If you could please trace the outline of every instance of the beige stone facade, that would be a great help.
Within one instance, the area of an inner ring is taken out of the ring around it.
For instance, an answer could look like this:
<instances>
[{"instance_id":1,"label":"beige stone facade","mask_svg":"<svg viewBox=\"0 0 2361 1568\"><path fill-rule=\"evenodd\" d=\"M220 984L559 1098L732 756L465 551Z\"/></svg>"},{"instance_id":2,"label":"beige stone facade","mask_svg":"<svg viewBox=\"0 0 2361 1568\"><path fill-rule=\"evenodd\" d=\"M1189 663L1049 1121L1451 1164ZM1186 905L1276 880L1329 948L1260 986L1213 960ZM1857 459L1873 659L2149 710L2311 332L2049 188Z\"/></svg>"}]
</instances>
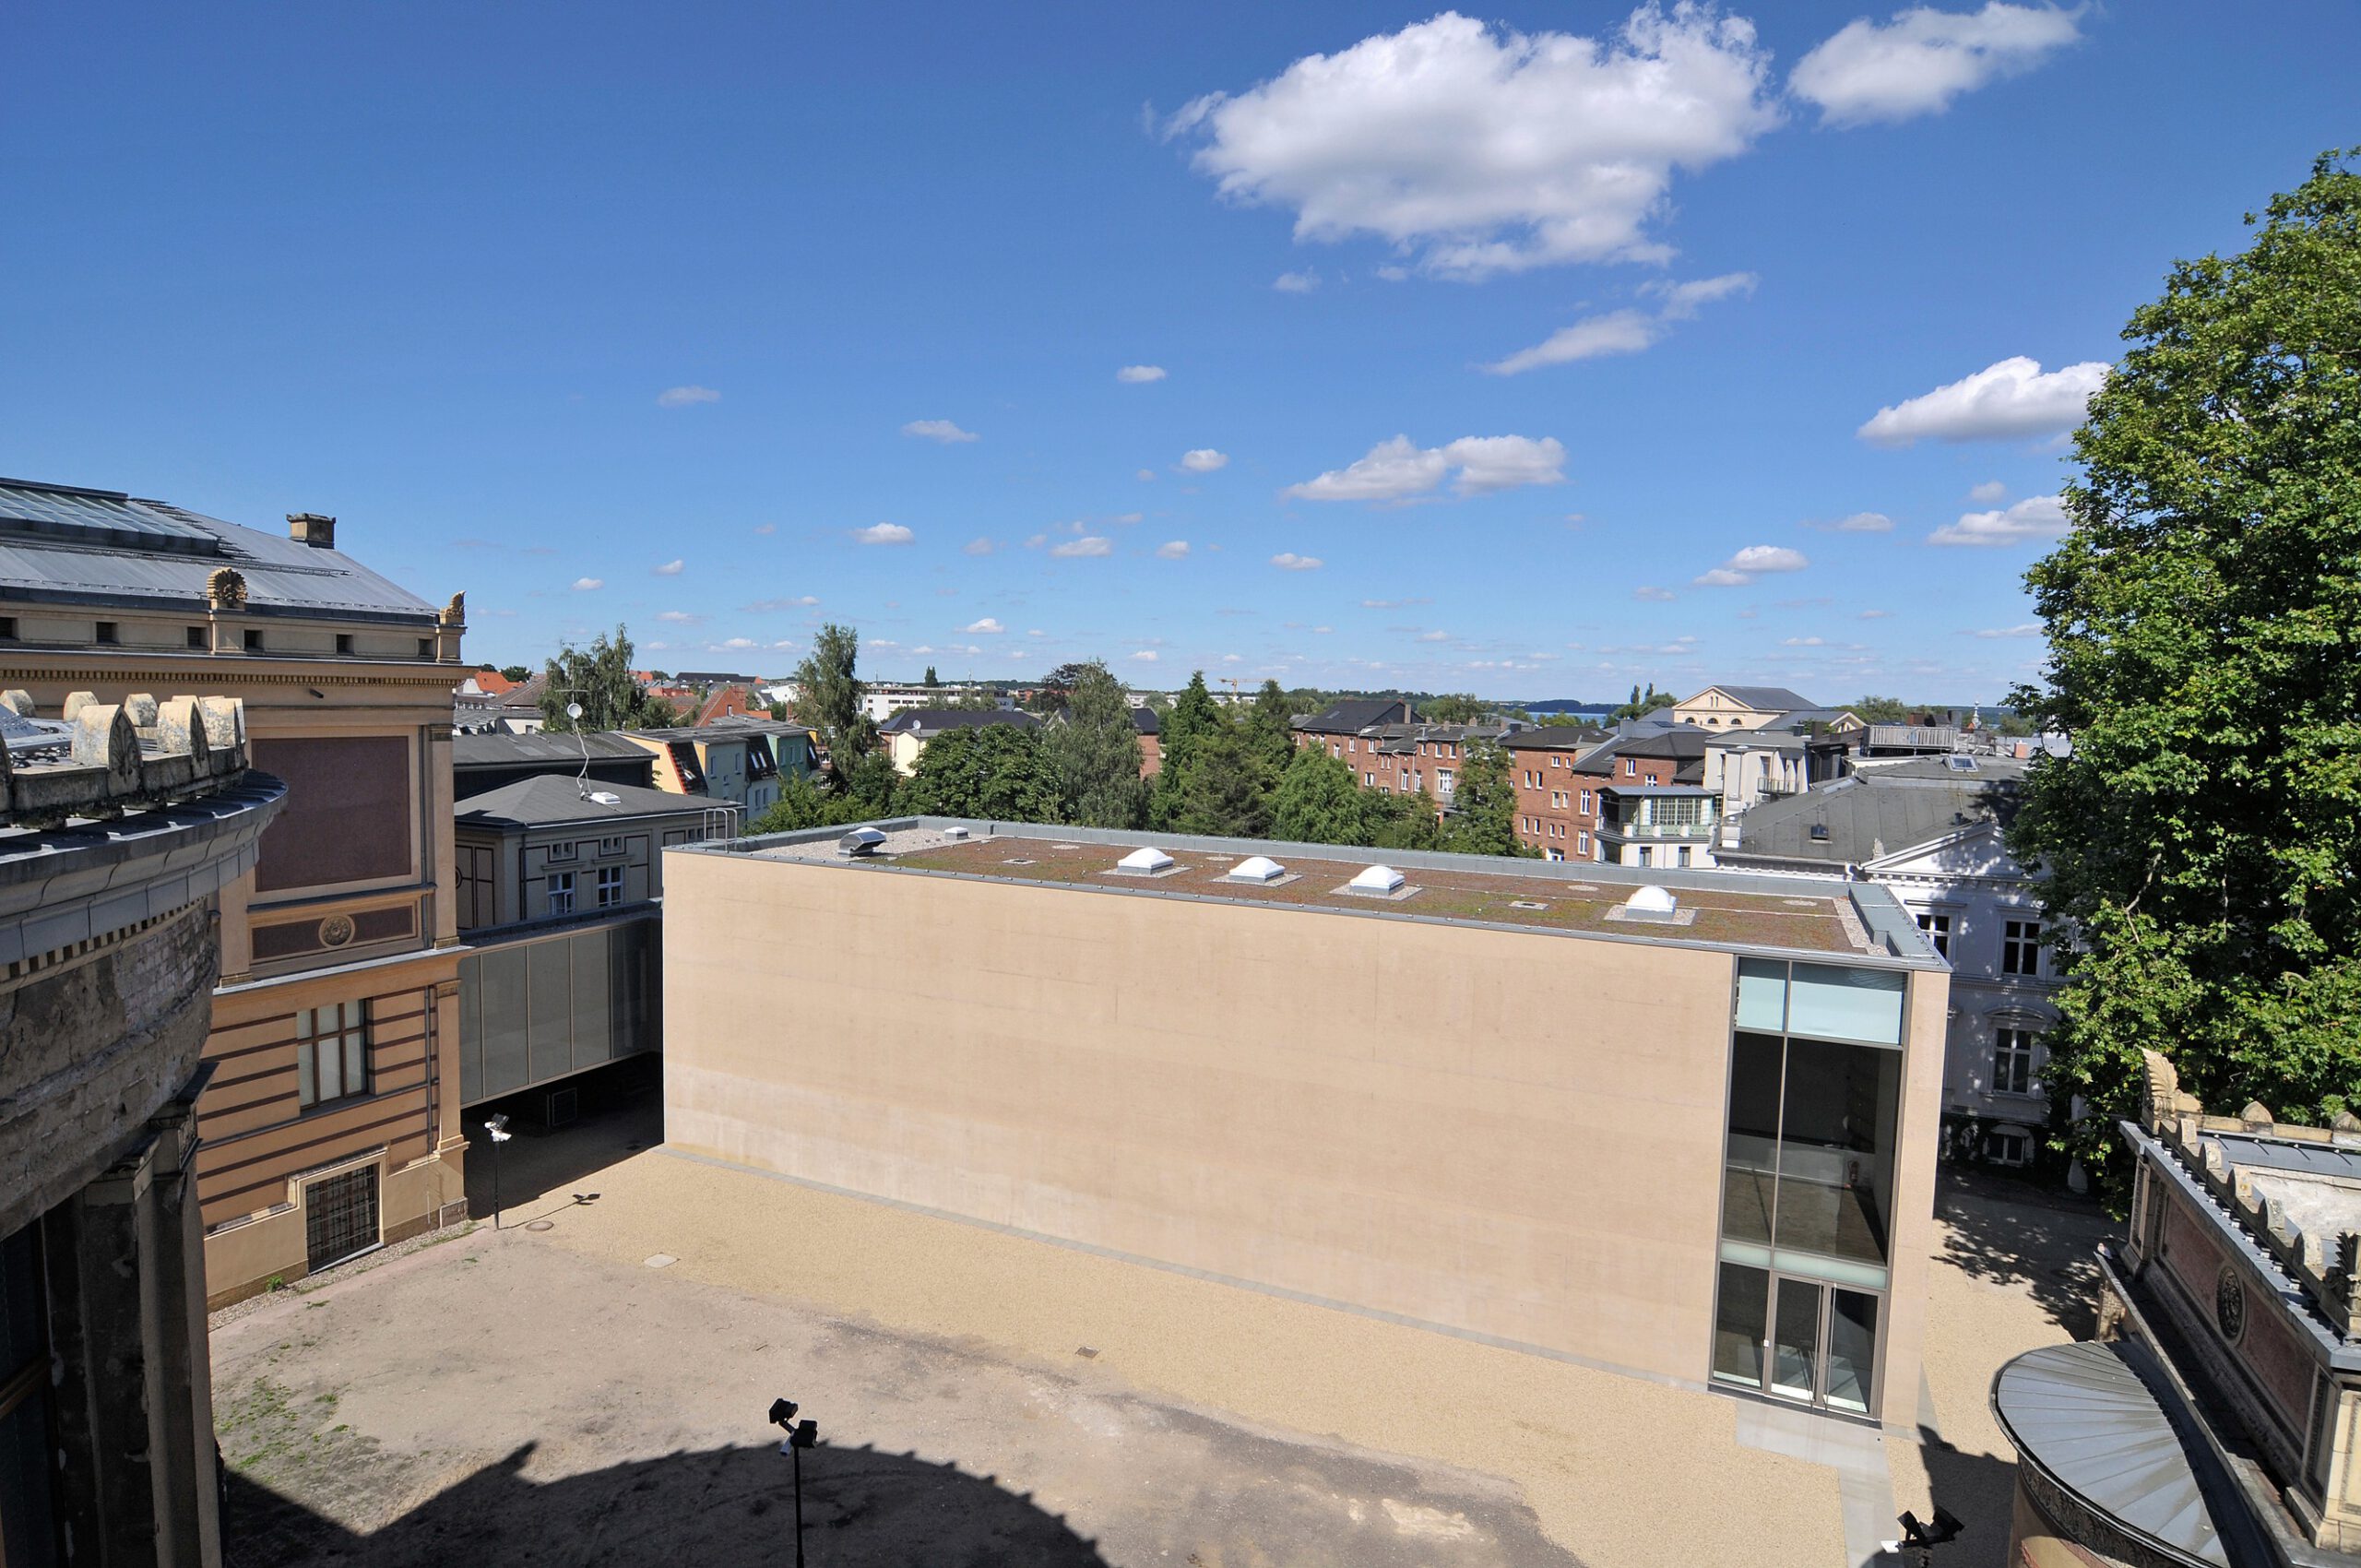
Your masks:
<instances>
[{"instance_id":1,"label":"beige stone facade","mask_svg":"<svg viewBox=\"0 0 2361 1568\"><path fill-rule=\"evenodd\" d=\"M667 1134L673 1146L815 1182L1691 1386L1711 1379L1737 949L1665 933L1606 935L1157 894L1155 886L1068 885L676 850L667 866ZM1857 960L1909 968L1879 1417L1915 1421L1948 976L1928 955ZM825 1028L764 1028L781 995Z\"/></svg>"}]
</instances>

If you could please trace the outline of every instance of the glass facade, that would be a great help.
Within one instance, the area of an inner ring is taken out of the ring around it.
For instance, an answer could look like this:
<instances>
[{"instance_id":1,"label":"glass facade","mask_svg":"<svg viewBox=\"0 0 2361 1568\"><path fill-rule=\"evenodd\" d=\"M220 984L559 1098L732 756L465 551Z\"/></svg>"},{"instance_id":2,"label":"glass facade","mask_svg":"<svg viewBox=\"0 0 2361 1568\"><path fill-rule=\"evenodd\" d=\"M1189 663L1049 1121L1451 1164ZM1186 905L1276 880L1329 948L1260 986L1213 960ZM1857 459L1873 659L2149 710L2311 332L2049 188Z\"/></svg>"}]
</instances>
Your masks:
<instances>
[{"instance_id":1,"label":"glass facade","mask_svg":"<svg viewBox=\"0 0 2361 1568\"><path fill-rule=\"evenodd\" d=\"M1881 1294L1887 1286L1907 979L1902 972L1747 957L1738 961L1726 1122L1723 1217L1712 1373L1714 1381L1835 1409L1867 1414L1875 1383Z\"/></svg>"}]
</instances>

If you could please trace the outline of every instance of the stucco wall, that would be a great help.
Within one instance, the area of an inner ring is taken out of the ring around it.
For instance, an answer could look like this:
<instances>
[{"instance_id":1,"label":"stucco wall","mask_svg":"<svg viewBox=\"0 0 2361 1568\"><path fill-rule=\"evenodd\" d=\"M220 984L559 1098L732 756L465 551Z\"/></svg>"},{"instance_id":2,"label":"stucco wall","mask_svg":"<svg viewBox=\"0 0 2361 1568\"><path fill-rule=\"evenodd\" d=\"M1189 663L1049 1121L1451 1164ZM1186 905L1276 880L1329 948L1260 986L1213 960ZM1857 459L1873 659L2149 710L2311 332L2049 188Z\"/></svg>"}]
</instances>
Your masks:
<instances>
[{"instance_id":1,"label":"stucco wall","mask_svg":"<svg viewBox=\"0 0 2361 1568\"><path fill-rule=\"evenodd\" d=\"M686 852L669 857L665 978L668 1136L675 1146L821 1182L1520 1342L1691 1384L1703 1382L1709 1351L1733 958L1699 949L1044 888ZM1944 977L1920 976L1897 1218L1896 1296L1923 1291ZM1915 1411L1918 1307L1896 1309L1887 1384Z\"/></svg>"}]
</instances>

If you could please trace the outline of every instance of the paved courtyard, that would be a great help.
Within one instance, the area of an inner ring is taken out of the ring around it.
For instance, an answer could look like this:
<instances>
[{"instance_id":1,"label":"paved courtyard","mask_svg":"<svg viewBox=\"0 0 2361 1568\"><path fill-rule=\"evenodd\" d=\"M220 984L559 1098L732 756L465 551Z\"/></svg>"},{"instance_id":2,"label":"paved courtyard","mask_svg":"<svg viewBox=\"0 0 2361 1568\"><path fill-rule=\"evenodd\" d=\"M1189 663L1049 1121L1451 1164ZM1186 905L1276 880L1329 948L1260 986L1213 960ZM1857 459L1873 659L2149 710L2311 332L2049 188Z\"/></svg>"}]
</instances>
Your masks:
<instances>
[{"instance_id":1,"label":"paved courtyard","mask_svg":"<svg viewBox=\"0 0 2361 1568\"><path fill-rule=\"evenodd\" d=\"M1975 1526L1952 1563L2000 1562L2009 1470L1982 1400L1992 1369L2020 1348L2068 1338L2086 1290L2072 1270L2098 1225L2086 1209L2006 1206L1976 1193L1948 1192L1950 1266L1938 1271L1927 1404L1940 1441L1916 1443L1628 1378L1039 1242L679 1157L659 1148L652 1105L506 1147L507 1228L445 1234L219 1314L213 1337L218 1425L232 1473L231 1562L443 1563L459 1548L500 1562L791 1562L789 1468L762 1415L775 1394L802 1400L825 1439L804 1460L804 1508L813 1563L1165 1564L1691 1564L1712 1553L1700 1533L1738 1532L1750 1564L1857 1564L1895 1507L1938 1498ZM480 1164L470 1196L489 1202Z\"/></svg>"}]
</instances>

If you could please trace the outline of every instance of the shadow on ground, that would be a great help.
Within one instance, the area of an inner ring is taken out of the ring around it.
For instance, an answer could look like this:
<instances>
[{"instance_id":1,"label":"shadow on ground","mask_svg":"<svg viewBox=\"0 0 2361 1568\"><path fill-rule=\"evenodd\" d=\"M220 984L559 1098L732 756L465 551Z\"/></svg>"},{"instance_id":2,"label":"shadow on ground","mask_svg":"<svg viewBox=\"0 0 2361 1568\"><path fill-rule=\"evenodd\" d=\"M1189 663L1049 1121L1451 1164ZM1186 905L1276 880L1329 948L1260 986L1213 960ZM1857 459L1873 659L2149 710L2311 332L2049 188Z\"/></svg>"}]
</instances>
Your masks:
<instances>
[{"instance_id":1,"label":"shadow on ground","mask_svg":"<svg viewBox=\"0 0 2361 1568\"><path fill-rule=\"evenodd\" d=\"M520 1223L546 1209L552 1197L560 1206L573 1202L575 1192L596 1189L596 1174L664 1141L662 1103L648 1072L648 1059L639 1057L568 1081L581 1110L577 1119L555 1129L540 1125L547 1091L528 1091L469 1108L463 1116L473 1143L464 1168L469 1213L482 1218L493 1214L495 1190L504 1214ZM514 1136L499 1146L496 1158L481 1124L496 1111L509 1114Z\"/></svg>"},{"instance_id":2,"label":"shadow on ground","mask_svg":"<svg viewBox=\"0 0 2361 1568\"><path fill-rule=\"evenodd\" d=\"M2094 1253L2098 1242L2119 1229L2095 1202L2022 1180L1970 1167L1944 1165L1939 1172L1936 1217L1945 1224L1940 1257L1972 1277L2027 1293L2047 1316L2075 1340L2095 1335L2099 1277Z\"/></svg>"},{"instance_id":3,"label":"shadow on ground","mask_svg":"<svg viewBox=\"0 0 2361 1568\"><path fill-rule=\"evenodd\" d=\"M444 1568L452 1562L599 1565L784 1563L794 1559L794 1498L789 1460L770 1446L684 1452L540 1483L523 1474L534 1449L528 1444L478 1470L370 1534L361 1535L238 1473L230 1473L224 1525L225 1568L271 1568L297 1564L369 1564L373 1568ZM1106 1568L1100 1551L1056 1515L993 1480L908 1455L823 1445L803 1455L804 1540L813 1561L842 1568L866 1565L1026 1563L1050 1568Z\"/></svg>"}]
</instances>

